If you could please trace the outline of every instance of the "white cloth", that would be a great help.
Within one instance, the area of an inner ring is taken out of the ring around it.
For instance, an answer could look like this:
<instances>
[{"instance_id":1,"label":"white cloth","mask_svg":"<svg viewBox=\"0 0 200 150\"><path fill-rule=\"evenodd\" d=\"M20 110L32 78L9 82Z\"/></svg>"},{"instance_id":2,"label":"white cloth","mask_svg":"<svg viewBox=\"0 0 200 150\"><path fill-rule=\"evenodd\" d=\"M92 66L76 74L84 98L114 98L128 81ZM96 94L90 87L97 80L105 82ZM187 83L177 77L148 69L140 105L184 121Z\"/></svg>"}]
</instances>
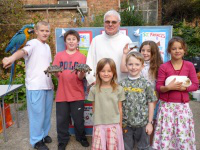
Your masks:
<instances>
[{"instance_id":1,"label":"white cloth","mask_svg":"<svg viewBox=\"0 0 200 150\"><path fill-rule=\"evenodd\" d=\"M120 68L121 61L123 53L123 49L126 44L132 42L130 38L127 36L121 33L118 33L112 36L110 36L105 33L99 35L94 38L93 39L88 52L86 64L89 65L92 70L90 73L91 74L86 74L86 78L89 84L91 84L96 81L95 75L96 71L96 67L99 60L103 58L111 58L115 61L117 69L118 81L120 81L126 77L128 75L125 73L121 73Z\"/></svg>"},{"instance_id":2,"label":"white cloth","mask_svg":"<svg viewBox=\"0 0 200 150\"><path fill-rule=\"evenodd\" d=\"M25 81L26 87L28 90L44 90L53 89L53 85L52 80L50 75L48 78L46 74L45 76L44 70L45 70L49 67L51 62L52 62L51 53L49 45L40 41L36 39L34 39L29 41L28 41L26 45L23 49L29 54L24 57L25 61L26 69L26 77Z\"/></svg>"},{"instance_id":3,"label":"white cloth","mask_svg":"<svg viewBox=\"0 0 200 150\"><path fill-rule=\"evenodd\" d=\"M145 61L144 63L144 67L141 72L141 74L144 78L150 82L153 88L155 88L155 81L151 79L149 75L150 61Z\"/></svg>"}]
</instances>

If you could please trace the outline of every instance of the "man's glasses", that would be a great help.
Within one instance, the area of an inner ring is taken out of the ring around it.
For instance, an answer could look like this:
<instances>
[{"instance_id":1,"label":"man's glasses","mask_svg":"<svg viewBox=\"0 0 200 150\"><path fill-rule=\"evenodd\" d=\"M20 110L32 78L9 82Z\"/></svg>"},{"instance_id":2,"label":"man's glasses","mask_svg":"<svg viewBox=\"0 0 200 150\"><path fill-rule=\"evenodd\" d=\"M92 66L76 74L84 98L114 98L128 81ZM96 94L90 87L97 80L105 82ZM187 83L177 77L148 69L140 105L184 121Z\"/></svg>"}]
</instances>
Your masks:
<instances>
[{"instance_id":1,"label":"man's glasses","mask_svg":"<svg viewBox=\"0 0 200 150\"><path fill-rule=\"evenodd\" d=\"M105 24L109 25L110 24L116 25L118 22L119 21L111 21L107 20L106 22L105 20Z\"/></svg>"}]
</instances>

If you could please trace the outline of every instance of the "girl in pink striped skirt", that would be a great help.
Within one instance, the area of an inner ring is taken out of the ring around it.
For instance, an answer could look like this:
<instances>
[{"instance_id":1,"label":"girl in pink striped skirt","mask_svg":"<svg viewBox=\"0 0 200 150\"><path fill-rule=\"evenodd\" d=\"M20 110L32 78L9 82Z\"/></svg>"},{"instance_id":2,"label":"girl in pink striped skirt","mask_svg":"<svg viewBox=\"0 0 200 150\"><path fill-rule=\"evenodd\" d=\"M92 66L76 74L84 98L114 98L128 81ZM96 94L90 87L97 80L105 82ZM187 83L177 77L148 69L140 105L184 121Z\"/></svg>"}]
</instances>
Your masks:
<instances>
[{"instance_id":1,"label":"girl in pink striped skirt","mask_svg":"<svg viewBox=\"0 0 200 150\"><path fill-rule=\"evenodd\" d=\"M156 90L159 92L160 106L158 111L157 120L157 124L155 129L155 133L153 141L153 148L159 150L196 150L195 139L194 126L193 115L191 110L189 106L189 92L197 90L199 85L196 73L194 66L191 62L183 60L183 57L187 52L186 44L181 37L174 37L169 41L167 50L171 56L171 60L161 65L158 72L158 77L156 86ZM183 81L175 81L184 76L188 78L188 84ZM170 83L165 82L168 77L173 78Z\"/></svg>"},{"instance_id":2,"label":"girl in pink striped skirt","mask_svg":"<svg viewBox=\"0 0 200 150\"><path fill-rule=\"evenodd\" d=\"M89 93L88 100L92 101L93 103L93 114L94 124L93 131L92 146L92 150L124 150L124 147L122 131L122 101L126 99L125 98L124 91L122 87L116 83L117 79L116 67L114 62L112 59L108 58L104 58L99 61L97 65L96 76L96 85L92 86Z\"/></svg>"}]
</instances>

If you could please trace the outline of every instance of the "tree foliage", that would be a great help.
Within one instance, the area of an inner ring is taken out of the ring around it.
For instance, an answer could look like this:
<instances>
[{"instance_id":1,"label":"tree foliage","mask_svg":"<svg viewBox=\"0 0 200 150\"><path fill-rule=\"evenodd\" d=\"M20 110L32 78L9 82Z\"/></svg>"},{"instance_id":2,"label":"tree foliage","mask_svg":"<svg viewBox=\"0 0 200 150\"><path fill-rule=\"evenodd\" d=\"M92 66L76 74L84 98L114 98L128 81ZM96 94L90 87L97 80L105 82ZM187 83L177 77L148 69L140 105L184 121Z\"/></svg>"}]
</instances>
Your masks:
<instances>
[{"instance_id":1,"label":"tree foliage","mask_svg":"<svg viewBox=\"0 0 200 150\"><path fill-rule=\"evenodd\" d=\"M144 22L142 18L143 18L142 15L143 14L139 14L141 13L135 11L135 10L131 8L131 6L126 3L128 2L125 2L121 3L121 9L122 9L120 13L121 19L121 26L140 26L144 25Z\"/></svg>"},{"instance_id":2,"label":"tree foliage","mask_svg":"<svg viewBox=\"0 0 200 150\"><path fill-rule=\"evenodd\" d=\"M144 25L144 21L142 16L143 15L139 13L132 9L130 5L129 6L127 2L122 2L121 5L121 9L119 13L120 13L121 19L121 26L140 26ZM98 13L100 14L96 16L95 15L93 20L90 24L91 27L103 27L104 15L104 13Z\"/></svg>"},{"instance_id":3,"label":"tree foliage","mask_svg":"<svg viewBox=\"0 0 200 150\"><path fill-rule=\"evenodd\" d=\"M163 9L163 24L173 24L173 25L177 23L181 22L185 19L188 22L190 22L194 20L195 19L200 17L200 0L164 0Z\"/></svg>"},{"instance_id":4,"label":"tree foliage","mask_svg":"<svg viewBox=\"0 0 200 150\"><path fill-rule=\"evenodd\" d=\"M188 54L185 56L188 57L200 56L200 27L193 27L186 25L186 23L184 22L182 23L180 23L175 26L174 25L173 32L173 36L179 36L183 38L187 44L188 48Z\"/></svg>"},{"instance_id":5,"label":"tree foliage","mask_svg":"<svg viewBox=\"0 0 200 150\"><path fill-rule=\"evenodd\" d=\"M4 51L4 50L7 45L9 41L12 37L24 24L25 20L25 16L26 14L24 10L23 11L23 6L20 0L0 0L0 8L1 6L0 13L0 47L0 51ZM1 53L2 55L2 52Z\"/></svg>"}]
</instances>

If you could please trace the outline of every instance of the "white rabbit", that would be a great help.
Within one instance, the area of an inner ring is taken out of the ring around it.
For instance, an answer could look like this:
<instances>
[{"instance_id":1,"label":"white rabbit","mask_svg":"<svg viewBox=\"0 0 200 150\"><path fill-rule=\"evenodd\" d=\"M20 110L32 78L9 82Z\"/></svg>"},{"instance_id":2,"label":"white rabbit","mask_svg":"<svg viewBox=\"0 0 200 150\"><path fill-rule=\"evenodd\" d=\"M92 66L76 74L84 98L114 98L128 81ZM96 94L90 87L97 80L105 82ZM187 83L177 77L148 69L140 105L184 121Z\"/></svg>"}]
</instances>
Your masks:
<instances>
[{"instance_id":1,"label":"white rabbit","mask_svg":"<svg viewBox=\"0 0 200 150\"><path fill-rule=\"evenodd\" d=\"M182 86L184 87L188 87L192 84L190 79L186 76L180 76L172 75L174 76L169 76L165 81L165 85L167 85L175 78L176 78L175 82L182 82Z\"/></svg>"}]
</instances>

